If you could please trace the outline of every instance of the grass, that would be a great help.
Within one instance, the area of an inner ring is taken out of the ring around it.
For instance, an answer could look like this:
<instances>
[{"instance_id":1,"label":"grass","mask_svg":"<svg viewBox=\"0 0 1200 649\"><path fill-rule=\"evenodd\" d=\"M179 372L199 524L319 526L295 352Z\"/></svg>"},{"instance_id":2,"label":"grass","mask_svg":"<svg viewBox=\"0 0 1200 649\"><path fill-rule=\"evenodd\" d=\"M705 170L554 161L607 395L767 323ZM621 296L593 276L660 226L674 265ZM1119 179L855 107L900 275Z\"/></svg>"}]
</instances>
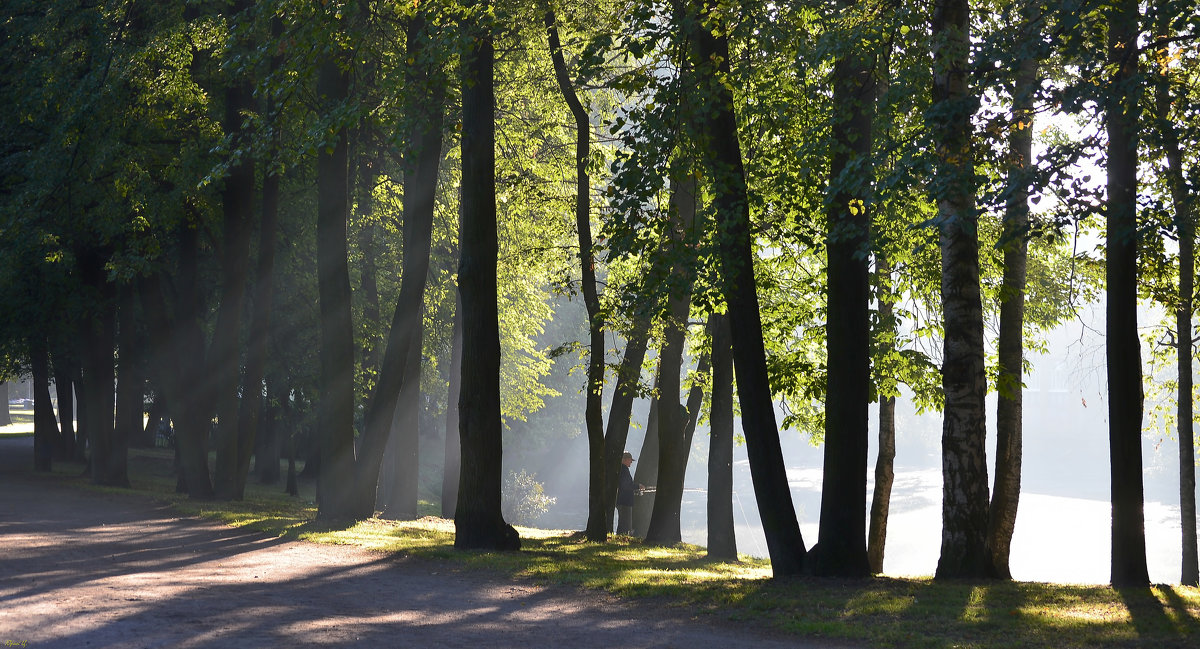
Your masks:
<instances>
[{"instance_id":1,"label":"grass","mask_svg":"<svg viewBox=\"0 0 1200 649\"><path fill-rule=\"evenodd\" d=\"M606 591L627 599L643 599L705 618L807 638L824 638L860 646L931 648L1063 648L1106 647L1191 648L1200 642L1200 588L1159 585L1141 590L1022 582L934 582L930 579L879 578L857 581L804 578L771 579L768 562L743 556L740 562L710 562L700 547L683 544L670 548L651 547L624 536L604 544L587 543L578 532L521 528L522 552L488 553L458 551L453 548L454 522L430 516L407 522L370 519L347 526L331 526L317 522L311 485L303 485L300 497L288 497L278 488L249 484L245 500L238 502L195 502L174 493L169 450L133 450L130 456L130 473L135 489L171 503L184 514L201 516L285 538L315 542L356 545L376 551L452 563L459 569L489 572L501 578ZM60 465L58 479L85 484L76 465ZM425 513L434 511L431 503L423 503Z\"/></svg>"},{"instance_id":2,"label":"grass","mask_svg":"<svg viewBox=\"0 0 1200 649\"><path fill-rule=\"evenodd\" d=\"M16 437L32 435L33 431L33 412L32 407L20 407L9 405L9 413L12 424L5 426L0 426L0 437Z\"/></svg>"}]
</instances>

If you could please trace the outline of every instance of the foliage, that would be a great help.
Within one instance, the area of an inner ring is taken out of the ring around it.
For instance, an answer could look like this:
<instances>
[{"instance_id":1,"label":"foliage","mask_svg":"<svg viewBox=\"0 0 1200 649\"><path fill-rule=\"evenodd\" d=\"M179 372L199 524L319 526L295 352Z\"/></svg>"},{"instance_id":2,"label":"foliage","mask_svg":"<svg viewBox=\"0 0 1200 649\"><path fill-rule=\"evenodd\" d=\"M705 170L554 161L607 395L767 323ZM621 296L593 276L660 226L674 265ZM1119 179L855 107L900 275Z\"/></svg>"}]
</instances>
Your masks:
<instances>
[{"instance_id":1,"label":"foliage","mask_svg":"<svg viewBox=\"0 0 1200 649\"><path fill-rule=\"evenodd\" d=\"M556 498L547 496L544 491L544 485L536 480L536 475L522 471L510 472L504 482L502 494L502 509L506 520L516 525L532 525L556 502Z\"/></svg>"}]
</instances>

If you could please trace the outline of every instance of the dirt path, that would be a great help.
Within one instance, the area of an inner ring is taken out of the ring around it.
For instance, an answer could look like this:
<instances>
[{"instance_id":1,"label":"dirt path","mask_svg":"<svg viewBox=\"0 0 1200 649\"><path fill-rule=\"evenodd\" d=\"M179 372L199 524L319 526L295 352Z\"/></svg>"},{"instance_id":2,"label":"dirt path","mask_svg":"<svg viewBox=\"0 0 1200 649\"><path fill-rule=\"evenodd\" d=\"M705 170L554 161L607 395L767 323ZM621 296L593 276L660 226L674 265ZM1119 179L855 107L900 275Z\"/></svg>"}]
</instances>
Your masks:
<instances>
[{"instance_id":1,"label":"dirt path","mask_svg":"<svg viewBox=\"0 0 1200 649\"><path fill-rule=\"evenodd\" d=\"M763 649L810 646L831 649L829 644L811 645L726 624L716 625L661 606L636 606L602 594L528 584L456 572L451 564L391 558L354 548L282 541L200 520L180 517L167 507L137 496L101 494L69 488L24 470L32 464L30 438L0 440L0 646L57 647L159 647L224 648L330 646L345 647L518 647L522 649L637 647L697 649L750 646Z\"/></svg>"}]
</instances>

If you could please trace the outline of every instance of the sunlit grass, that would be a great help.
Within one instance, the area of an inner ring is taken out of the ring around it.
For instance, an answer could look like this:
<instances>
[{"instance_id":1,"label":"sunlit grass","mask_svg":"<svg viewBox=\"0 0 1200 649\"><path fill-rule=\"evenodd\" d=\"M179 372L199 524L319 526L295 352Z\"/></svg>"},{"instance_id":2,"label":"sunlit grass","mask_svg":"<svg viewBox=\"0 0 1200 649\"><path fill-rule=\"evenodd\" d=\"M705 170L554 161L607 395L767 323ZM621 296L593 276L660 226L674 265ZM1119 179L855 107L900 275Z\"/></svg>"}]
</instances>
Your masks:
<instances>
[{"instance_id":1,"label":"sunlit grass","mask_svg":"<svg viewBox=\"0 0 1200 649\"><path fill-rule=\"evenodd\" d=\"M936 582L927 578L880 578L852 581L800 578L772 579L769 562L744 556L739 562L709 561L702 547L684 544L668 548L647 546L630 537L613 537L607 544L590 543L580 532L520 527L523 547L521 552L467 552L454 549L454 522L429 515L414 521L367 520L339 526L317 521L312 484L302 483L301 497L286 496L280 487L249 483L245 500L238 502L194 502L175 492L170 450L133 450L129 463L134 487L175 505L182 512L289 539L358 546L378 552L424 560L453 562L459 569L492 573L498 578L603 590L623 597L643 599L658 606L678 607L696 615L812 638L830 638L853 645L884 647L991 649L1022 647L1041 649L1100 647L1194 648L1200 645L1200 589L1172 586L1117 591L1107 587L1059 585L1030 582ZM84 484L77 465L60 465L56 479ZM421 512L437 511L433 503L422 503Z\"/></svg>"}]
</instances>

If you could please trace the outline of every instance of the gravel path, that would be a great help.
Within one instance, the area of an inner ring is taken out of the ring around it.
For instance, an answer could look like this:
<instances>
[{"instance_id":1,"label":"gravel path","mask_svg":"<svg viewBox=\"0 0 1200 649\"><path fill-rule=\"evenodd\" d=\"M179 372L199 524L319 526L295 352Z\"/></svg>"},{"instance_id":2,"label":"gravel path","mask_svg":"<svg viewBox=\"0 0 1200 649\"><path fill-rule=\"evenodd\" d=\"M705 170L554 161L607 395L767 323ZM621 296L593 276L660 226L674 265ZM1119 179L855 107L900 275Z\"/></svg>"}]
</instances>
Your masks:
<instances>
[{"instance_id":1,"label":"gravel path","mask_svg":"<svg viewBox=\"0 0 1200 649\"><path fill-rule=\"evenodd\" d=\"M135 495L110 495L69 488L48 477L33 474L31 438L0 440L0 646L55 647L139 647L236 648L329 646L342 647L517 647L523 649L629 647L695 649L833 647L701 619L655 604L635 606L605 594L560 587L546 587L456 571L451 563L394 558L350 547L291 542L240 531L209 521L179 517L172 509Z\"/></svg>"}]
</instances>

